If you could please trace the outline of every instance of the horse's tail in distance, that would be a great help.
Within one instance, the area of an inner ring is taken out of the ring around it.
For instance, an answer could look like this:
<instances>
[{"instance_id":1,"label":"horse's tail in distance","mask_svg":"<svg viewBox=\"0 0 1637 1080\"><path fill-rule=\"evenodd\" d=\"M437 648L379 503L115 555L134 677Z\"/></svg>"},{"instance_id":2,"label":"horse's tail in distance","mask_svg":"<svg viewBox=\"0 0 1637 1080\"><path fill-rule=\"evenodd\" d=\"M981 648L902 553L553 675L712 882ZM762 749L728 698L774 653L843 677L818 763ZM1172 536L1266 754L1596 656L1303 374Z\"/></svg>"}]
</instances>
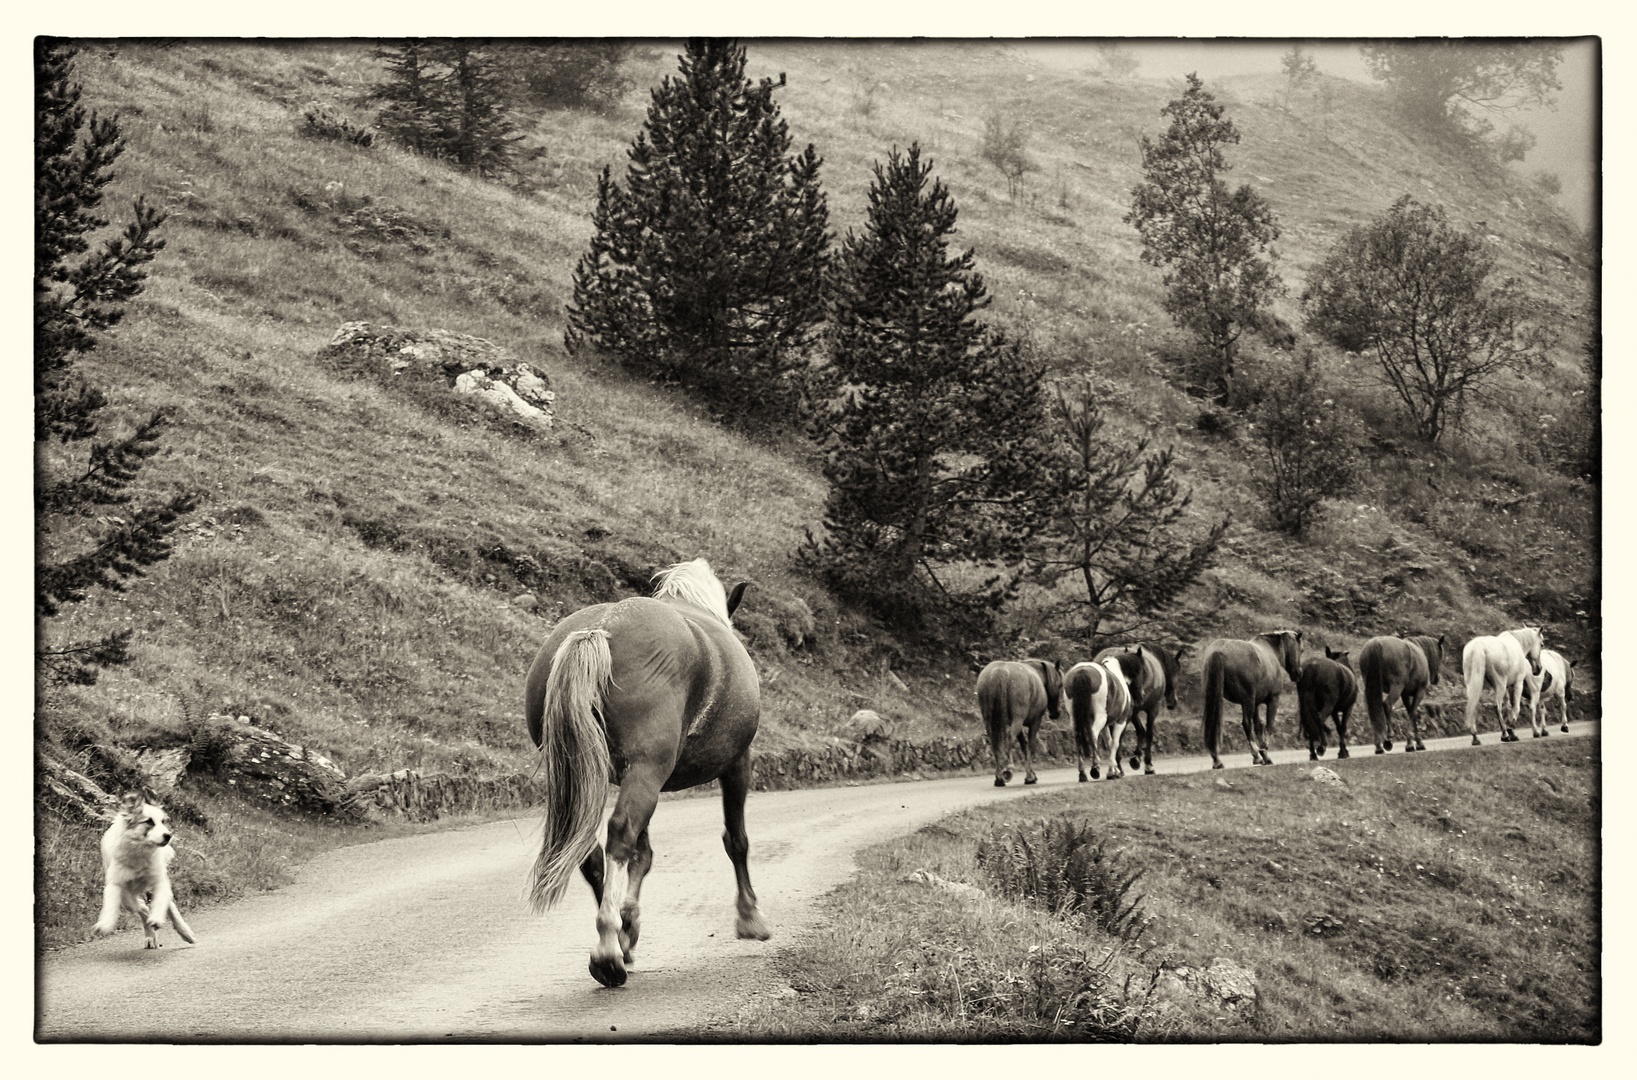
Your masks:
<instances>
[{"instance_id":1,"label":"horse's tail in distance","mask_svg":"<svg viewBox=\"0 0 1637 1080\"><path fill-rule=\"evenodd\" d=\"M1205 698L1204 705L1204 733L1207 746L1214 754L1222 722L1223 693L1227 660L1223 652L1217 649L1207 657L1203 673Z\"/></svg>"},{"instance_id":2,"label":"horse's tail in distance","mask_svg":"<svg viewBox=\"0 0 1637 1080\"><path fill-rule=\"evenodd\" d=\"M605 629L577 631L567 637L554 656L552 669L545 687L541 725L541 774L546 790L542 849L533 867L528 899L536 913L546 910L560 899L573 875L595 847L606 796L611 764L605 733L595 714L611 675L612 661Z\"/></svg>"},{"instance_id":3,"label":"horse's tail in distance","mask_svg":"<svg viewBox=\"0 0 1637 1080\"><path fill-rule=\"evenodd\" d=\"M1383 740L1387 736L1388 714L1381 668L1385 662L1378 647L1371 649L1371 643L1367 643L1359 658L1359 672L1363 687L1366 709L1376 740Z\"/></svg>"}]
</instances>

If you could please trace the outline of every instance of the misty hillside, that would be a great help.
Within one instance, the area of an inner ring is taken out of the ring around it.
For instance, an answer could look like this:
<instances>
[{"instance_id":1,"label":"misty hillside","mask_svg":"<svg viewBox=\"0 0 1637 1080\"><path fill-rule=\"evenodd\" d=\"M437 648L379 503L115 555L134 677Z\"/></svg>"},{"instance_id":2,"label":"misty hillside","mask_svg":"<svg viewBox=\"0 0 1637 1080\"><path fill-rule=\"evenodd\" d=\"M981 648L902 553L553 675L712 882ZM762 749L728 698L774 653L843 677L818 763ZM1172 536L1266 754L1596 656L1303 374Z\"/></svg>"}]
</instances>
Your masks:
<instances>
[{"instance_id":1,"label":"misty hillside","mask_svg":"<svg viewBox=\"0 0 1637 1080\"><path fill-rule=\"evenodd\" d=\"M304 134L303 108L316 100L362 124L373 117L361 96L382 74L367 42L116 44L87 46L76 65L90 107L121 115L128 143L107 206L117 221L138 193L172 210L147 291L83 370L127 418L173 403L181 418L143 480L155 492L195 487L206 494L169 559L122 596L100 595L55 621L64 637L133 626L136 660L90 687L53 691L42 714L49 737L140 743L176 735L203 710L246 714L356 773L413 766L485 773L527 767L521 680L554 620L582 605L643 591L656 568L704 555L724 581L754 583L737 618L764 680L764 748L826 740L857 707L874 707L908 736L976 732L972 658L1041 652L1076 660L1082 646L1050 635L1027 594L995 639L950 656L900 642L801 573L792 552L819 519L826 486L800 430L743 435L720 425L693 398L562 350L571 271L590 238L596 176L609 163L619 176L653 84L676 69L674 50L638 50L625 69L634 86L615 109L530 112L516 182L490 183L383 143L367 148ZM1595 478L1573 476L1574 418L1589 388L1581 347L1594 330L1597 253L1541 188L1467 147L1442 145L1401 128L1380 88L1333 79L1285 108L1278 77L1208 83L1242 134L1231 180L1255 185L1279 215L1280 317L1299 328L1301 284L1339 235L1409 193L1488 237L1505 272L1524 281L1557 336L1551 370L1509 385L1444 455L1421 452L1362 359L1323 354L1372 436L1365 482L1300 543L1271 530L1248 484L1253 451L1242 429L1200 421L1212 408L1173 377L1174 332L1126 214L1139 172L1138 137L1164 130L1159 111L1181 86L1139 77L1121 81L1036 66L1002 43L749 42L750 74L787 77L777 97L797 145L816 144L835 232L860 228L873 164L917 139L962 212L957 242L972 246L995 301L987 313L1061 374L1095 371L1121 392L1113 423L1134 438L1152 424L1194 492L1194 526L1235 514L1222 557L1153 635L1182 644L1288 626L1342 649L1407 626L1464 637L1541 621L1554 648L1593 663L1598 590ZM355 320L487 337L548 372L557 395L556 435L524 434L474 408L437 406L335 368L322 351L339 326ZM979 156L986 116L996 110L1025 122L1037 167L1013 201L1003 176ZM1198 725L1187 707L1165 722Z\"/></svg>"}]
</instances>

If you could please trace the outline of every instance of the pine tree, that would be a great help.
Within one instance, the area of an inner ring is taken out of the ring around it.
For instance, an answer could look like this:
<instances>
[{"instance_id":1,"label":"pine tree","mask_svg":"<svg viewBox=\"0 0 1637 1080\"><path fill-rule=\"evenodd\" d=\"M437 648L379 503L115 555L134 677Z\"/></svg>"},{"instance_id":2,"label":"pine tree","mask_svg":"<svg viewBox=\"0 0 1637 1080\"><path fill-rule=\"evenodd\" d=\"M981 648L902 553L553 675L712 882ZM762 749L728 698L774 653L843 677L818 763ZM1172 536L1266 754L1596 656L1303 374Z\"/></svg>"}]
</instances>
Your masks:
<instances>
[{"instance_id":1,"label":"pine tree","mask_svg":"<svg viewBox=\"0 0 1637 1080\"><path fill-rule=\"evenodd\" d=\"M1195 538L1183 533L1192 494L1183 490L1173 474L1174 454L1171 448L1149 454L1151 434L1132 441L1111 439L1105 431L1103 404L1112 388L1087 378L1056 385L1052 413L1058 424L1058 453L1051 475L1053 516L1033 563L1032 577L1048 587L1076 578L1084 591L1060 611L1087 641L1129 636L1176 600L1211 564L1230 523L1227 516Z\"/></svg>"},{"instance_id":2,"label":"pine tree","mask_svg":"<svg viewBox=\"0 0 1637 1080\"><path fill-rule=\"evenodd\" d=\"M802 555L831 585L906 632L927 633L941 627L979 629L1015 591L1027 543L1046 520L1036 487L1050 459L1042 392L1043 366L1025 361L1016 343L974 317L990 301L971 250L952 256L947 252L958 211L948 193L914 145L875 167L866 229L846 238L833 278L829 305L831 361L814 387L832 403L814 429L827 453L824 472L830 483L822 540L810 535Z\"/></svg>"},{"instance_id":3,"label":"pine tree","mask_svg":"<svg viewBox=\"0 0 1637 1080\"><path fill-rule=\"evenodd\" d=\"M697 387L730 411L786 406L800 387L787 377L808 362L806 354L823 316L821 282L829 239L826 202L819 185L820 159L810 144L802 155L790 155L791 138L772 95L784 78L752 85L745 75L746 51L729 41L692 39L681 58L680 73L654 90L645 126L632 145L623 189L606 168L599 181L593 240L574 272L574 291L565 343L572 352L591 345L606 351L634 369Z\"/></svg>"},{"instance_id":4,"label":"pine tree","mask_svg":"<svg viewBox=\"0 0 1637 1080\"><path fill-rule=\"evenodd\" d=\"M1265 304L1285 289L1272 265L1275 256L1267 246L1280 235L1270 206L1247 184L1232 192L1219 175L1229 169L1221 148L1239 143L1239 132L1196 75L1189 74L1187 91L1161 111L1173 120L1167 132L1157 141L1141 138L1144 180L1132 189L1133 207L1123 220L1137 228L1143 240L1142 261L1166 268L1163 281L1168 291L1163 305L1180 327L1195 334L1211 356L1207 380L1224 393L1233 379L1238 341L1244 332L1266 326Z\"/></svg>"},{"instance_id":5,"label":"pine tree","mask_svg":"<svg viewBox=\"0 0 1637 1080\"><path fill-rule=\"evenodd\" d=\"M514 147L519 138L509 105L514 92L513 79L498 52L483 40L459 39L410 39L377 48L372 55L384 63L387 77L370 91L373 99L385 102L376 123L390 138L419 153L450 159L466 171L492 177L509 170Z\"/></svg>"},{"instance_id":6,"label":"pine tree","mask_svg":"<svg viewBox=\"0 0 1637 1080\"><path fill-rule=\"evenodd\" d=\"M71 70L76 48L43 37L35 42L36 120L34 331L37 562L36 573L37 661L46 680L90 684L100 668L127 662L130 630L115 632L93 642L50 642L44 624L66 605L83 601L93 589L124 591L127 580L170 555L169 536L197 500L187 493L156 504L138 505L129 490L173 417L168 409L157 410L123 438L96 442L108 396L75 375L75 361L98 346L100 333L119 323L126 303L142 290L146 265L165 244L155 234L165 216L137 198L132 222L93 253L87 235L110 224L97 213L114 163L124 149L117 118L87 117ZM100 532L86 529L84 521L100 507L119 508Z\"/></svg>"}]
</instances>

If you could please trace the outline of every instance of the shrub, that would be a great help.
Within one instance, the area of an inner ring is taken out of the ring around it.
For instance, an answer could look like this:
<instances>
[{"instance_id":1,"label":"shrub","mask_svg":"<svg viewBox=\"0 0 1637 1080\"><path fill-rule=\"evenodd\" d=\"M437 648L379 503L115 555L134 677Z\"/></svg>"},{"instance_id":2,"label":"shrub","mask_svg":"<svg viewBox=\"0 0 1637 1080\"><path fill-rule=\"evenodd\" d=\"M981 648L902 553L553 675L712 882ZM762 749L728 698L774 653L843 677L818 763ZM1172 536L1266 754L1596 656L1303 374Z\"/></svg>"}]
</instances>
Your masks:
<instances>
[{"instance_id":1,"label":"shrub","mask_svg":"<svg viewBox=\"0 0 1637 1080\"><path fill-rule=\"evenodd\" d=\"M1363 429L1352 412L1336 402L1332 392L1323 385L1313 352L1309 349L1298 362L1270 361L1260 375L1261 399L1251 411L1252 434L1262 453L1253 480L1279 530L1300 537L1316 518L1323 500L1343 493L1353 484L1358 467L1358 448Z\"/></svg>"},{"instance_id":2,"label":"shrub","mask_svg":"<svg viewBox=\"0 0 1637 1080\"><path fill-rule=\"evenodd\" d=\"M1125 872L1119 853L1108 854L1105 840L1094 841L1091 824L1044 818L1032 823L1002 823L979 844L977 855L979 865L994 886L1005 895L1059 915L1080 917L1126 945L1135 945L1149 925L1141 907L1143 897L1127 898L1143 871Z\"/></svg>"},{"instance_id":3,"label":"shrub","mask_svg":"<svg viewBox=\"0 0 1637 1080\"><path fill-rule=\"evenodd\" d=\"M341 141L367 148L373 145L375 133L373 128L356 126L346 118L335 113L322 103L312 101L303 110L305 121L304 133L312 137Z\"/></svg>"}]
</instances>

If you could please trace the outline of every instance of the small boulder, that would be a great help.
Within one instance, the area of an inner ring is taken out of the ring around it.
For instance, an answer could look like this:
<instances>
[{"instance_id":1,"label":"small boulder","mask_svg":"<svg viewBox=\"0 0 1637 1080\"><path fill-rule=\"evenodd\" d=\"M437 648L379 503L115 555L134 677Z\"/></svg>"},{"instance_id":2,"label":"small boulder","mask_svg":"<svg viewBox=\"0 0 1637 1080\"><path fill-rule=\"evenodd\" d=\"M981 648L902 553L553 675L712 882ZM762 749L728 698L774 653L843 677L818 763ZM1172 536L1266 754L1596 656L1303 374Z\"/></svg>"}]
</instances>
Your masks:
<instances>
[{"instance_id":1,"label":"small boulder","mask_svg":"<svg viewBox=\"0 0 1637 1080\"><path fill-rule=\"evenodd\" d=\"M535 610L538 606L537 598L531 593L526 592L517 596L512 599L512 604L522 610L531 611Z\"/></svg>"},{"instance_id":2,"label":"small boulder","mask_svg":"<svg viewBox=\"0 0 1637 1080\"><path fill-rule=\"evenodd\" d=\"M192 756L191 750L184 746L168 749L143 749L136 753L136 767L142 775L146 787L157 797L163 797L173 791L181 775L187 768Z\"/></svg>"},{"instance_id":3,"label":"small boulder","mask_svg":"<svg viewBox=\"0 0 1637 1080\"><path fill-rule=\"evenodd\" d=\"M1311 776L1314 781L1324 784L1342 785L1344 782L1339 774L1324 766L1319 766L1312 769Z\"/></svg>"}]
</instances>

